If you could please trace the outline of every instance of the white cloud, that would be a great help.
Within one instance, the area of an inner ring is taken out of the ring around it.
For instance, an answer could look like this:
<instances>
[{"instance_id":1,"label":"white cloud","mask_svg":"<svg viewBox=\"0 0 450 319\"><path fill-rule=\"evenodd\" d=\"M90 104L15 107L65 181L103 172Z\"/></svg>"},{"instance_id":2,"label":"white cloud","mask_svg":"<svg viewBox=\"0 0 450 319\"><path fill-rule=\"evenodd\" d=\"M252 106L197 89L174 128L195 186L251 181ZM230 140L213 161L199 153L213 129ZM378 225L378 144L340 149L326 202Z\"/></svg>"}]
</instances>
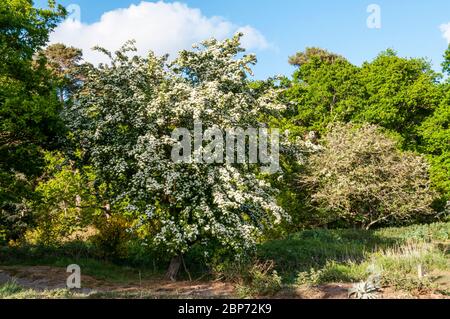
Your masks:
<instances>
[{"instance_id":1,"label":"white cloud","mask_svg":"<svg viewBox=\"0 0 450 319\"><path fill-rule=\"evenodd\" d=\"M269 48L269 45L267 41L263 35L257 30L252 27L247 25L248 26L241 27L236 30L238 32L242 32L245 36L241 39L241 43L244 48L249 49L257 48L260 49L265 49Z\"/></svg>"},{"instance_id":2,"label":"white cloud","mask_svg":"<svg viewBox=\"0 0 450 319\"><path fill-rule=\"evenodd\" d=\"M446 24L442 24L440 27L440 29L443 34L443 36L447 41L450 45L450 22Z\"/></svg>"},{"instance_id":3,"label":"white cloud","mask_svg":"<svg viewBox=\"0 0 450 319\"><path fill-rule=\"evenodd\" d=\"M155 3L144 1L137 5L132 5L128 8L118 9L104 13L98 22L90 24L82 23L73 19L68 19L59 25L50 37L50 43L60 42L83 49L84 57L87 61L94 63L105 62L105 57L100 53L91 50L94 46L99 45L109 50L116 50L128 40L135 39L139 55L145 55L150 49L159 55L168 53L173 57L180 49L189 49L193 44L212 37L223 39L239 31L245 33L241 43L247 50L266 49L270 46L264 36L257 30L250 26L239 26L220 17L205 17L200 10L191 8L184 4L178 2L172 3L159 2Z\"/></svg>"}]
</instances>

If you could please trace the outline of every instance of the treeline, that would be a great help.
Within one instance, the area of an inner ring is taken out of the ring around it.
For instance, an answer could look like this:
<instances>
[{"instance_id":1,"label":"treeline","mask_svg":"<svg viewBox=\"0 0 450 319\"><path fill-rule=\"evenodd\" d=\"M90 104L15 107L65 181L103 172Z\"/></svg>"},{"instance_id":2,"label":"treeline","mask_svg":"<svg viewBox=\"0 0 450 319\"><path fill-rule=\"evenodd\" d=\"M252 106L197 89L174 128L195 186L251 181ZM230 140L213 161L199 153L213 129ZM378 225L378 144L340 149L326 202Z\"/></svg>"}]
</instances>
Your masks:
<instances>
[{"instance_id":1,"label":"treeline","mask_svg":"<svg viewBox=\"0 0 450 319\"><path fill-rule=\"evenodd\" d=\"M275 121L276 125L287 128L293 133L302 136L312 131L323 137L325 142L336 145L323 153L319 162L312 164L317 172L323 169L329 172L337 170L336 166L343 165L342 170L333 172L336 176L328 180L321 180L319 175L314 176L320 181L328 183L331 188L325 193L314 193L312 197L317 207L317 195L326 201L323 207L330 207L343 204L341 200L345 198L369 213L373 207L367 194L373 191L376 199L375 210L390 210L379 206L384 195L393 198L397 192L388 185L382 190L377 188L382 183L389 183L389 177L381 171L392 169L392 183L401 183L392 163L402 163L401 157L419 155L427 160L429 177L432 191L436 192L432 205L435 212L444 212L450 198L450 160L449 156L450 136L449 126L450 116L450 87L446 76L450 75L449 63L450 49L444 53L443 74L433 71L428 60L420 58L400 58L391 48L381 53L372 62L366 62L360 67L353 65L343 57L319 48L309 48L289 58L289 62L298 67L291 79L284 79L278 85L284 88L283 101L292 108L279 120ZM413 193L399 196L406 201L415 202L420 207L421 197ZM362 171L360 176L353 176L355 167L360 168L375 164L374 171ZM298 193L290 195L304 203L311 199L311 194ZM363 126L361 130L342 132L341 123L348 123L347 127ZM361 223L374 222L353 211L354 218L359 218ZM368 125L376 125L381 135L375 134ZM383 155L393 156L391 164L386 163ZM381 221L396 220L394 210L390 216ZM422 214L415 214L416 221L422 220ZM339 137L333 128L338 122ZM343 211L349 211L350 202L347 202ZM302 220L311 220L307 209L308 213ZM333 197L333 192L339 193L339 197ZM333 163L326 162L333 160L333 155L337 157ZM347 149L340 149L345 142ZM392 142L382 141L388 137ZM402 151L397 156L395 149ZM351 160L357 157L360 163ZM411 158L403 163L415 161ZM367 197L360 198L361 192ZM402 215L396 207L398 216ZM423 184L420 188L429 188ZM348 138L355 140L349 143ZM306 170L311 169L306 164ZM365 140L363 132L367 135ZM360 136L357 140L355 134Z\"/></svg>"},{"instance_id":2,"label":"treeline","mask_svg":"<svg viewBox=\"0 0 450 319\"><path fill-rule=\"evenodd\" d=\"M180 267L182 256L194 248L204 252L206 260L243 255L263 240L301 229L319 227L377 227L435 221L447 218L450 196L450 84L444 75L450 75L450 48L446 51L442 74L436 73L425 59L399 57L393 50L387 50L370 62L357 67L343 57L319 48L309 48L289 58L289 63L298 67L292 77L253 81L247 77L256 58L241 52L239 35L223 41L207 40L192 51L181 51L173 61L150 54L145 57L133 56L134 46L131 41L114 53L98 48L110 58L110 64L95 66L83 61L81 50L60 44L47 46L48 35L66 15L65 9L52 3L49 10L33 8L31 0L5 0L0 5L0 241L4 244L36 243L54 246L74 239L93 243L108 257L123 258L134 244L145 250L157 250L172 258L168 276L173 278ZM194 121L200 119L206 125L220 127L255 127L265 123L284 132L281 143L281 173L266 176L255 164L228 164L174 163L169 155L176 142L170 136L174 128L193 128Z\"/></svg>"}]
</instances>

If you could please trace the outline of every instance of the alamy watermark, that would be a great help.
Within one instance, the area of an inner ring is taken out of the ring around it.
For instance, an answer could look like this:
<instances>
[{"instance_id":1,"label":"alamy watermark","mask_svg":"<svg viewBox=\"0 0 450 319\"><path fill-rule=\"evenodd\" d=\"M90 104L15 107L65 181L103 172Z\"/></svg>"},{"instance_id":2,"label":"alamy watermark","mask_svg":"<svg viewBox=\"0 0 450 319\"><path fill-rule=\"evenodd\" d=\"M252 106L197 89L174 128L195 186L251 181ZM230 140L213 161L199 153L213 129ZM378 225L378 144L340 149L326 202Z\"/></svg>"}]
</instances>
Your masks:
<instances>
[{"instance_id":1,"label":"alamy watermark","mask_svg":"<svg viewBox=\"0 0 450 319\"><path fill-rule=\"evenodd\" d=\"M81 288L81 270L79 265L75 264L70 264L72 265L67 266L66 272L71 273L68 277L66 281L66 285L68 289L77 289Z\"/></svg>"},{"instance_id":2,"label":"alamy watermark","mask_svg":"<svg viewBox=\"0 0 450 319\"><path fill-rule=\"evenodd\" d=\"M203 126L202 122L196 121L194 125L193 135L187 128L176 128L172 133L172 138L179 142L172 148L171 157L175 163L201 163L210 164L217 163L240 164L261 164L263 172L271 174L278 172L280 168L279 163L279 129L261 127L257 128L249 127L245 129L241 128L228 128L223 130L216 126L203 130Z\"/></svg>"},{"instance_id":3,"label":"alamy watermark","mask_svg":"<svg viewBox=\"0 0 450 319\"><path fill-rule=\"evenodd\" d=\"M75 22L81 22L81 7L77 4L70 4L66 7L67 13L66 21Z\"/></svg>"},{"instance_id":4,"label":"alamy watermark","mask_svg":"<svg viewBox=\"0 0 450 319\"><path fill-rule=\"evenodd\" d=\"M366 21L366 24L369 29L381 29L381 7L377 4L370 4L367 8L367 13L370 13Z\"/></svg>"}]
</instances>

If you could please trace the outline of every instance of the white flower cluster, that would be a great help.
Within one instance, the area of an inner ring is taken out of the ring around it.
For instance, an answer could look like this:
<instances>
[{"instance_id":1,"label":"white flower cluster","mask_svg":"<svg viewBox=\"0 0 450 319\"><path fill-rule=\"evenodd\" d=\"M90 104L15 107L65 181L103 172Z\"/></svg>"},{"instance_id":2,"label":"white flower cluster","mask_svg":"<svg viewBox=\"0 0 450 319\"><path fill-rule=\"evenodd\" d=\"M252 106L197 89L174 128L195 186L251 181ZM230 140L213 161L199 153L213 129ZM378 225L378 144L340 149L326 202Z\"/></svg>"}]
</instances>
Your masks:
<instances>
[{"instance_id":1,"label":"white flower cluster","mask_svg":"<svg viewBox=\"0 0 450 319\"><path fill-rule=\"evenodd\" d=\"M165 57L159 58L150 53L147 58L127 57L125 50L115 53L111 66L105 65L92 69L72 110L71 124L79 130L85 152L96 169L98 179L109 186L111 197L125 194L131 201L132 208L156 222L158 229L153 242L163 246L172 254L185 252L196 242L212 239L231 249L238 251L252 247L264 228L268 228L289 217L276 203L274 190L266 183L256 177L257 169L247 164L235 164L173 163L170 152L177 141L171 138L171 133L174 128L180 127L192 129L194 121L201 120L205 127L217 127L221 128L257 126L260 112L277 112L285 107L276 102L276 92L269 90L263 95L251 89L246 76L251 71L249 66L257 61L253 55L240 55L239 36L221 42L210 39L193 51L182 51L173 63L167 65Z\"/></svg>"}]
</instances>

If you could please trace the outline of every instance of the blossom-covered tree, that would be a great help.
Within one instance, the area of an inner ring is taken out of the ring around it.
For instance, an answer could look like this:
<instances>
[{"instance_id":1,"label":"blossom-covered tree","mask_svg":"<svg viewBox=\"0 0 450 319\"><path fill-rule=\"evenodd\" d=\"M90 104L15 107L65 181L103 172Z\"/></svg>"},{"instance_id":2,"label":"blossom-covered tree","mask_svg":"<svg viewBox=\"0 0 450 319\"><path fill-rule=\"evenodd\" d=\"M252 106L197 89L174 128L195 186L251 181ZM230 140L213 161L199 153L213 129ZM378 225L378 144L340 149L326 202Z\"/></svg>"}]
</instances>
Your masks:
<instances>
[{"instance_id":1,"label":"blossom-covered tree","mask_svg":"<svg viewBox=\"0 0 450 319\"><path fill-rule=\"evenodd\" d=\"M171 135L175 128L194 129L194 121L202 121L204 129L212 127L223 129L235 127L258 127L258 116L263 112L276 112L284 108L276 102L276 91L268 90L262 94L250 88L247 76L251 71L250 66L256 63L255 56L242 54L239 35L221 42L213 39L204 42L190 51L181 51L176 59L169 63L166 57L156 57L152 52L145 58L128 55L133 49L133 43L128 43L119 51L113 54L103 49L99 49L111 58L111 63L90 69L81 92L67 115L68 122L79 137L86 159L94 166L99 182L106 187L112 209L116 203L129 203L127 210L135 212L155 229L151 242L163 248L173 257L167 274L170 279L174 279L180 266L182 255L194 244L205 244L212 241L239 254L254 245L264 228L270 227L288 217L276 203L273 190L268 183L258 178L258 167L253 164L213 163L209 164L192 161L188 163L173 162L170 151L180 142Z\"/></svg>"},{"instance_id":2,"label":"blossom-covered tree","mask_svg":"<svg viewBox=\"0 0 450 319\"><path fill-rule=\"evenodd\" d=\"M310 189L313 204L324 212L329 221L345 221L353 225L359 225L367 229L380 223L391 224L414 221L435 214L431 206L437 194L430 188L428 172L429 166L423 157L411 152L401 152L398 148L396 142L381 132L380 128L374 125L364 124L360 126L350 123L346 124L336 123L324 138L324 148L311 156L306 166L306 173L300 182Z\"/></svg>"}]
</instances>

